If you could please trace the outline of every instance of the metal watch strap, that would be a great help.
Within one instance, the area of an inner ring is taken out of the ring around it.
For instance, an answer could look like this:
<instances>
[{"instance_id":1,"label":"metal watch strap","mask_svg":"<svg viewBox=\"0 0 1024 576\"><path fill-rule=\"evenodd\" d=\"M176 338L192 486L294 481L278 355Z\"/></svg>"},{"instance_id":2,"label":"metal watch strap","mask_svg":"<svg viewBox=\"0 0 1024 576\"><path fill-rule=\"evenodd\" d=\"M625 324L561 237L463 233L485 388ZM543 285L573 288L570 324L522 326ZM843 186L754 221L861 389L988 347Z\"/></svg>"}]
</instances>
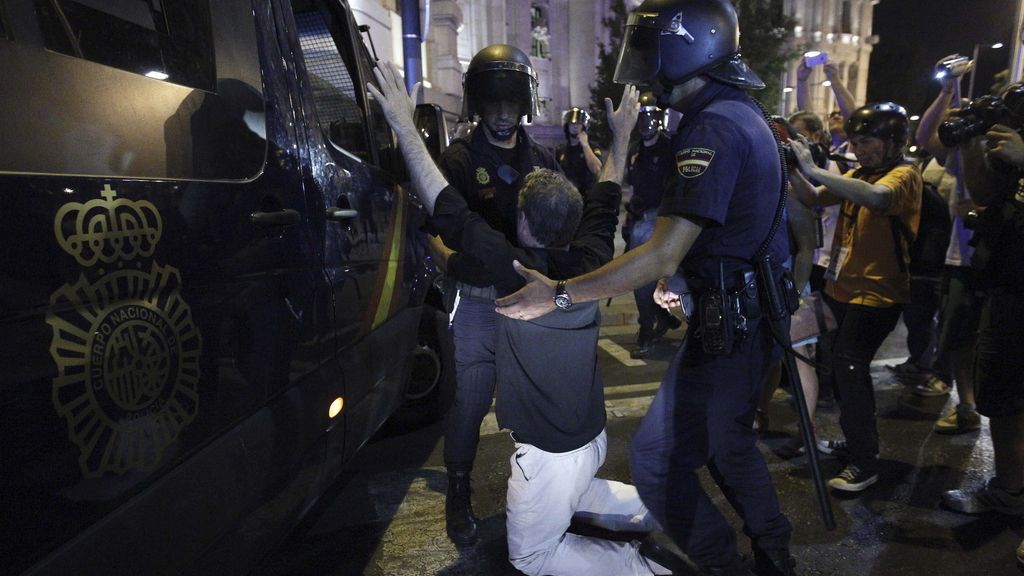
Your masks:
<instances>
[{"instance_id":1,"label":"metal watch strap","mask_svg":"<svg viewBox=\"0 0 1024 576\"><path fill-rule=\"evenodd\" d=\"M566 280L561 280L557 282L555 289L554 302L558 308L567 309L572 306L572 301L566 290Z\"/></svg>"}]
</instances>

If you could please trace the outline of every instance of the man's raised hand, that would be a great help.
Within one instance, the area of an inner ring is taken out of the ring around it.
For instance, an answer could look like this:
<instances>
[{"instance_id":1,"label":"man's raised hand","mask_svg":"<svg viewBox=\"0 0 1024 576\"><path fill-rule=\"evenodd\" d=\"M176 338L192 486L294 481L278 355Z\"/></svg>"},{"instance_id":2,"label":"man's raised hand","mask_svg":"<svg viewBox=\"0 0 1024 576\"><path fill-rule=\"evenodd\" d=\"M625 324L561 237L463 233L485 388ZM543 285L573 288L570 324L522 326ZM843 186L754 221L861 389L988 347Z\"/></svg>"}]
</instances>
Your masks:
<instances>
[{"instance_id":1,"label":"man's raised hand","mask_svg":"<svg viewBox=\"0 0 1024 576\"><path fill-rule=\"evenodd\" d=\"M613 104L611 98L605 98L606 114L610 127L615 135L628 135L632 131L636 124L639 112L639 90L633 85L625 85L623 95L618 108L613 110Z\"/></svg>"},{"instance_id":2,"label":"man's raised hand","mask_svg":"<svg viewBox=\"0 0 1024 576\"><path fill-rule=\"evenodd\" d=\"M389 61L381 61L373 70L380 86L379 88L371 83L367 83L367 89L379 103L390 126L397 132L410 129L416 131L414 119L415 102L406 91L405 85L401 74L394 63ZM420 89L420 82L413 86L412 94L417 94Z\"/></svg>"}]
</instances>

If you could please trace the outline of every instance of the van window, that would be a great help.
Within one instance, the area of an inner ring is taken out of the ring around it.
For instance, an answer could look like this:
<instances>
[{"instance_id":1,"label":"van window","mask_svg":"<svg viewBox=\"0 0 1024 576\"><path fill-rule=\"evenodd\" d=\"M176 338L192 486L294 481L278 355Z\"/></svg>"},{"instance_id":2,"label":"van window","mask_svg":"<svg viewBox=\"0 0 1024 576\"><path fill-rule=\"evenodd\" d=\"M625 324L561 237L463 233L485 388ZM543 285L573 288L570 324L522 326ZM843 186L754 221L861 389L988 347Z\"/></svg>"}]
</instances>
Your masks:
<instances>
[{"instance_id":1,"label":"van window","mask_svg":"<svg viewBox=\"0 0 1024 576\"><path fill-rule=\"evenodd\" d=\"M0 9L7 9L3 26L10 41L0 40L0 71L5 78L18 78L0 90L0 172L94 176L215 180L248 180L260 175L267 154L266 110L252 0L42 0L16 3L0 0Z\"/></svg>"},{"instance_id":2,"label":"van window","mask_svg":"<svg viewBox=\"0 0 1024 576\"><path fill-rule=\"evenodd\" d=\"M356 70L355 65L347 65L330 32L330 28L324 14L312 6L308 11L296 11L295 17L301 49L304 57L320 125L328 131L327 137L338 146L367 161L372 161L365 128L365 118L358 102L354 83L350 70Z\"/></svg>"},{"instance_id":3,"label":"van window","mask_svg":"<svg viewBox=\"0 0 1024 576\"><path fill-rule=\"evenodd\" d=\"M402 156L398 153L397 144L392 131L388 125L382 109L380 103L368 93L368 104L370 111L370 123L378 153L379 161L384 168L404 172L404 168L400 168L395 164L400 164L404 166ZM366 78L376 86L378 84L373 71L375 64L364 44L360 42L357 46L358 52L358 57Z\"/></svg>"},{"instance_id":4,"label":"van window","mask_svg":"<svg viewBox=\"0 0 1024 576\"><path fill-rule=\"evenodd\" d=\"M151 0L143 2L110 2L106 0L36 0L36 7L44 43L47 49L146 76L212 92L216 84L209 0Z\"/></svg>"}]
</instances>

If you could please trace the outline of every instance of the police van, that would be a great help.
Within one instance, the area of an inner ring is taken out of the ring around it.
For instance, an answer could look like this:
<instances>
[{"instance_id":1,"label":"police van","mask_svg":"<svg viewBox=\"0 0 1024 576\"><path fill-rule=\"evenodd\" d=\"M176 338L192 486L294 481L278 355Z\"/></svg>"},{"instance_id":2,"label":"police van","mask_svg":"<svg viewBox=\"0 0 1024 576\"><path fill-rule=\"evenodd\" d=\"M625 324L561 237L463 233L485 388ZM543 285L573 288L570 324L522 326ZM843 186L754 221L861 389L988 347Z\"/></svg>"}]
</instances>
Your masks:
<instances>
[{"instance_id":1,"label":"police van","mask_svg":"<svg viewBox=\"0 0 1024 576\"><path fill-rule=\"evenodd\" d=\"M0 405L0 556L5 574L220 574L244 572L308 510L353 454L401 407L406 417L438 417L451 393L451 348L420 231L424 213L402 186L405 172L381 110L364 89L374 63L344 0L0 0Z\"/></svg>"}]
</instances>

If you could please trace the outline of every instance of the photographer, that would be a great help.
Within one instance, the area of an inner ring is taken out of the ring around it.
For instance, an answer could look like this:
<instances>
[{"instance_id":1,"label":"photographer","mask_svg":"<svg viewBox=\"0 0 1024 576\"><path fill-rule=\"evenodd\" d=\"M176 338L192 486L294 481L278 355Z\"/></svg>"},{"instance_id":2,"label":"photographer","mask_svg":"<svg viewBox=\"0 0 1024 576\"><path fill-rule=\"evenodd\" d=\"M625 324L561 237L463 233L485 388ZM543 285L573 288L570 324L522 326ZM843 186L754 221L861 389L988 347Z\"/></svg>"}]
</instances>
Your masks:
<instances>
[{"instance_id":1,"label":"photographer","mask_svg":"<svg viewBox=\"0 0 1024 576\"><path fill-rule=\"evenodd\" d=\"M942 274L941 324L939 329L936 353L941 368L948 369L957 388L959 403L954 410L939 419L935 425L936 432L950 434L962 433L980 429L981 421L976 409L972 373L973 359L981 302L972 283L971 258L973 250L969 244L973 232L966 227L964 217L975 206L962 177L962 163L959 151L954 147L946 147L939 137L939 126L955 112L954 105L959 105L959 85L961 77L972 69L973 62L950 55L940 60L935 66L942 88L936 98L923 115L917 131L917 141L935 157L924 173L926 180L932 179L940 195L947 200L952 226ZM942 395L949 392L949 386L935 373L915 389L915 393L926 396ZM908 348L910 344L913 322L908 320ZM915 292L915 297L928 295Z\"/></svg>"},{"instance_id":2,"label":"photographer","mask_svg":"<svg viewBox=\"0 0 1024 576\"><path fill-rule=\"evenodd\" d=\"M817 167L807 146L795 140L791 145L799 165L792 178L793 190L803 204L824 206L841 203L840 215L832 245L832 253L826 277L826 299L839 325L832 352L835 380L841 396L840 423L849 445L823 442L823 451L830 452L845 447L849 457L845 470L828 482L836 490L858 492L877 482L879 448L870 362L885 338L896 325L904 305L910 297L909 248L918 226L921 197L921 176L916 166L904 160L902 150L908 135L908 120L904 109L893 102L863 106L850 115L845 127L851 149L862 167L842 177ZM816 189L807 180L812 179L823 185Z\"/></svg>"},{"instance_id":3,"label":"photographer","mask_svg":"<svg viewBox=\"0 0 1024 576\"><path fill-rule=\"evenodd\" d=\"M1017 83L1008 87L1002 96L1006 110L1005 119L1014 125L993 124L983 136L971 138L960 144L966 181L975 201L986 208L975 225L975 250L972 265L985 291L975 355L974 378L979 413L989 416L995 460L995 476L979 488L948 491L943 496L943 501L950 509L969 514L977 514L992 511L1010 515L1024 515L1024 358L1019 347L1024 340L1024 193L1022 187L1024 172L1024 143L1019 133L1024 115L1024 84ZM1023 545L1017 549L1018 564L1024 566Z\"/></svg>"}]
</instances>

